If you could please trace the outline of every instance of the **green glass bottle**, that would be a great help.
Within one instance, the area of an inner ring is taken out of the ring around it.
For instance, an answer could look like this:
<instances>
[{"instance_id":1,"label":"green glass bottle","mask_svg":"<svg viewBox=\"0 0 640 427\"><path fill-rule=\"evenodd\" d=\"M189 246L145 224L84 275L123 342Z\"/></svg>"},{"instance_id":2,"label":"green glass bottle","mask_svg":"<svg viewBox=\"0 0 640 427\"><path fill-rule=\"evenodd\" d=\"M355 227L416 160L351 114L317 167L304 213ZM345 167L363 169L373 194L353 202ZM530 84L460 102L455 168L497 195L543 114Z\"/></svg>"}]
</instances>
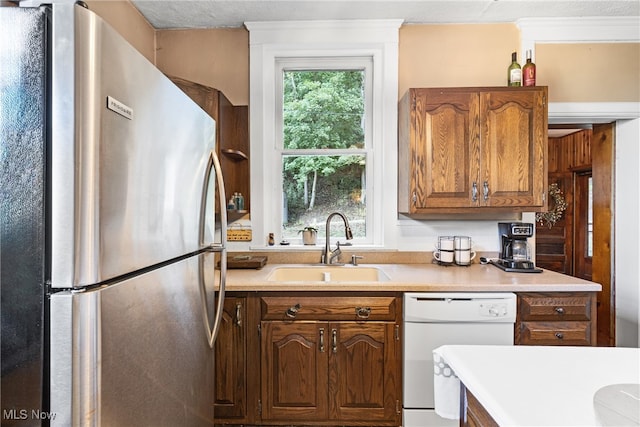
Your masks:
<instances>
[{"instance_id":1,"label":"green glass bottle","mask_svg":"<svg viewBox=\"0 0 640 427\"><path fill-rule=\"evenodd\" d=\"M517 61L517 52L512 52L512 61L508 68L508 86L514 86L518 87L521 86L522 76L522 71L520 66Z\"/></svg>"}]
</instances>

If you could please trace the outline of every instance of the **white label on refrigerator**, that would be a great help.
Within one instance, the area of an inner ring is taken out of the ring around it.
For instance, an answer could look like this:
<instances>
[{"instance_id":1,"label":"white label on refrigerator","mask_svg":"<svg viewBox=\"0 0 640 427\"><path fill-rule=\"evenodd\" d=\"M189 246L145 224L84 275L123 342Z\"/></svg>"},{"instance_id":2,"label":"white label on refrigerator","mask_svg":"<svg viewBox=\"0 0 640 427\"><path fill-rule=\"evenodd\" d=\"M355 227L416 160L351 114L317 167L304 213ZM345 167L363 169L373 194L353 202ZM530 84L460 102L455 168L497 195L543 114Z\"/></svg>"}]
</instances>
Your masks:
<instances>
[{"instance_id":1,"label":"white label on refrigerator","mask_svg":"<svg viewBox=\"0 0 640 427\"><path fill-rule=\"evenodd\" d=\"M133 109L125 104L110 96L107 96L107 108L116 113L130 120L132 120L133 113Z\"/></svg>"}]
</instances>

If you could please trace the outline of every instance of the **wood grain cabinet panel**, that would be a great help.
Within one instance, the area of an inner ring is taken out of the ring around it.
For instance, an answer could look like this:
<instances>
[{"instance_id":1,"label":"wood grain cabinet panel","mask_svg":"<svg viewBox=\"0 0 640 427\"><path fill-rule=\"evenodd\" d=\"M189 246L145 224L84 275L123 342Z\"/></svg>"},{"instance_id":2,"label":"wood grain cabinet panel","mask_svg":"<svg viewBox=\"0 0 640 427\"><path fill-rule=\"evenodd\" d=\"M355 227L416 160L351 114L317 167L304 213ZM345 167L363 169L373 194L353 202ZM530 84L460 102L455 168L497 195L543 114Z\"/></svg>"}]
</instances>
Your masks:
<instances>
[{"instance_id":1,"label":"wood grain cabinet panel","mask_svg":"<svg viewBox=\"0 0 640 427\"><path fill-rule=\"evenodd\" d=\"M347 294L343 296L331 296L326 294L299 293L287 296L272 294L260 296L261 318L261 425L277 425L281 424L312 425L393 426L401 423L401 344L400 339L401 299L398 295L384 296Z\"/></svg>"},{"instance_id":2,"label":"wood grain cabinet panel","mask_svg":"<svg viewBox=\"0 0 640 427\"><path fill-rule=\"evenodd\" d=\"M327 366L329 351L327 344L328 327L327 323L300 321L290 323L275 321L261 322L262 338L262 420L280 420L293 421L326 419L328 417Z\"/></svg>"},{"instance_id":3,"label":"wood grain cabinet panel","mask_svg":"<svg viewBox=\"0 0 640 427\"><path fill-rule=\"evenodd\" d=\"M216 417L220 419L243 419L247 414L246 361L247 350L246 341L246 298L228 296L225 299L221 325L215 345L215 393L214 412Z\"/></svg>"},{"instance_id":4,"label":"wood grain cabinet panel","mask_svg":"<svg viewBox=\"0 0 640 427\"><path fill-rule=\"evenodd\" d=\"M458 212L477 212L478 208L495 210L528 211L546 210L547 170L547 87L529 88L438 88L410 89L401 100L399 106L399 211L407 214Z\"/></svg>"},{"instance_id":5,"label":"wood grain cabinet panel","mask_svg":"<svg viewBox=\"0 0 640 427\"><path fill-rule=\"evenodd\" d=\"M596 294L592 292L582 292L578 293L518 293L518 303L517 318L515 328L515 344L524 345L596 345Z\"/></svg>"}]
</instances>

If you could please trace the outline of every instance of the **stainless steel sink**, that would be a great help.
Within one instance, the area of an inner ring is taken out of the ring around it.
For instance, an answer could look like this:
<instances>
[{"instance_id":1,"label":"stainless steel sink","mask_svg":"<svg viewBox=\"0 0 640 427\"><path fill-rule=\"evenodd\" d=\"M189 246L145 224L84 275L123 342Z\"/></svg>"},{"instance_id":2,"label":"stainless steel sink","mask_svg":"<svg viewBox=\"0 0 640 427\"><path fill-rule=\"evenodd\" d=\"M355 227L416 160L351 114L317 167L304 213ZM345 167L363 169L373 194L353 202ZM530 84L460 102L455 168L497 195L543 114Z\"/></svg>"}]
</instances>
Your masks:
<instances>
[{"instance_id":1,"label":"stainless steel sink","mask_svg":"<svg viewBox=\"0 0 640 427\"><path fill-rule=\"evenodd\" d=\"M389 278L383 271L376 267L364 266L329 266L321 265L319 266L304 266L276 267L269 275L267 279L273 282L381 282L388 281Z\"/></svg>"}]
</instances>

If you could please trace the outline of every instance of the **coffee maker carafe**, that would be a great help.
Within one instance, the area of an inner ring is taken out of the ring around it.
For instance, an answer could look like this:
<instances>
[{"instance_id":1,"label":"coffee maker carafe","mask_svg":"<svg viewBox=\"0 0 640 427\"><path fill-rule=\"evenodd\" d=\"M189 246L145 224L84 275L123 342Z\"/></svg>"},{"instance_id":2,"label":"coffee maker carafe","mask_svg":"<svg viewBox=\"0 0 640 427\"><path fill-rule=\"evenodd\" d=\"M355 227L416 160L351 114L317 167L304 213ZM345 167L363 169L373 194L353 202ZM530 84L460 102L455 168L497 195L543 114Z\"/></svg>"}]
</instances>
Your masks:
<instances>
[{"instance_id":1,"label":"coffee maker carafe","mask_svg":"<svg viewBox=\"0 0 640 427\"><path fill-rule=\"evenodd\" d=\"M541 272L542 270L535 268L535 264L531 260L528 238L533 236L534 232L534 224L518 222L502 223L498 223L498 229L501 249L499 259L492 261L493 264L506 271L515 272Z\"/></svg>"}]
</instances>

